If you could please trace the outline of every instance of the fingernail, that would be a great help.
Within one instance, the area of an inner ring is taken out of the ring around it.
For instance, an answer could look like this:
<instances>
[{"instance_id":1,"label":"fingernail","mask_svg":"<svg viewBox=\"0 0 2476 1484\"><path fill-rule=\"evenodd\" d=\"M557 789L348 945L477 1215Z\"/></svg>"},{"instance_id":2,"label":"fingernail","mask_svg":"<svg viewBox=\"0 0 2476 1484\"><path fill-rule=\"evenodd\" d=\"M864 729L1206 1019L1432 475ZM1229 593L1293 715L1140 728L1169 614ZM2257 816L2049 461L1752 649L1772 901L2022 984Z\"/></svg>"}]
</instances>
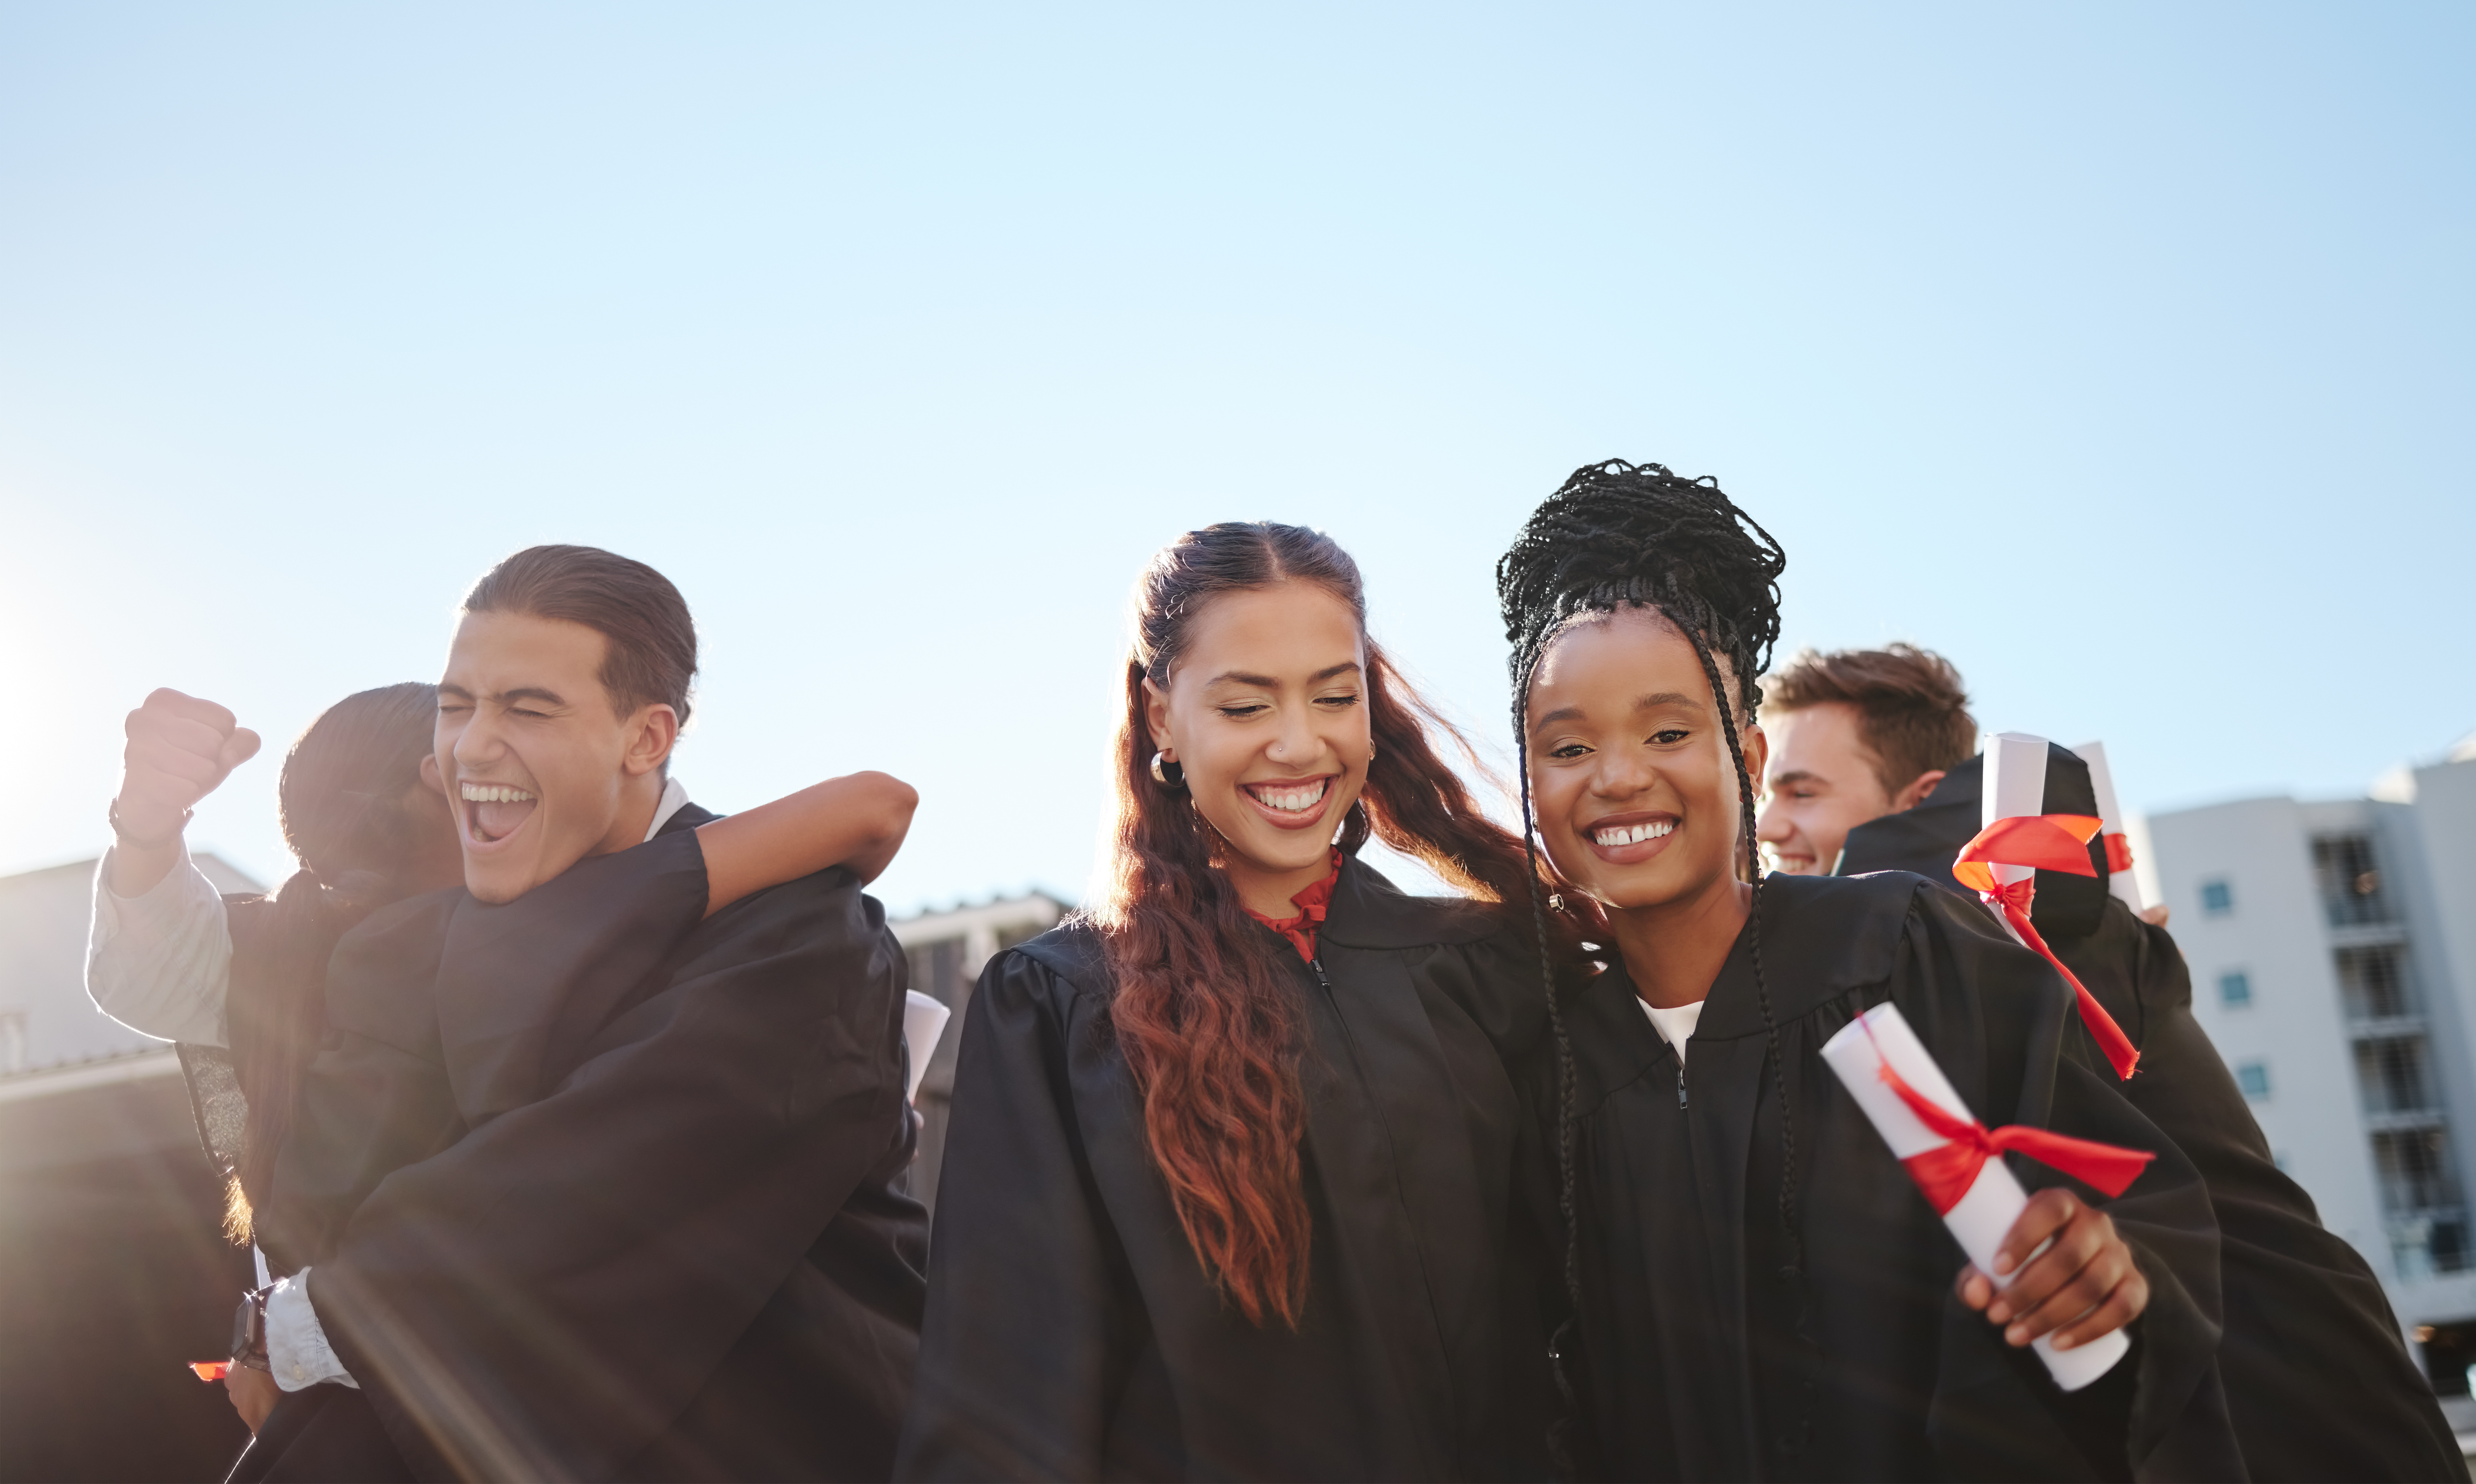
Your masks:
<instances>
[{"instance_id":1,"label":"fingernail","mask_svg":"<svg viewBox=\"0 0 2476 1484\"><path fill-rule=\"evenodd\" d=\"M2025 1345L2029 1339L2024 1325L2014 1325L2006 1330L2006 1340L2011 1346L2019 1347Z\"/></svg>"},{"instance_id":2,"label":"fingernail","mask_svg":"<svg viewBox=\"0 0 2476 1484\"><path fill-rule=\"evenodd\" d=\"M1997 1275L2009 1274L2015 1265L2014 1255L2008 1251L2001 1251L1995 1257L1995 1272Z\"/></svg>"},{"instance_id":3,"label":"fingernail","mask_svg":"<svg viewBox=\"0 0 2476 1484\"><path fill-rule=\"evenodd\" d=\"M1989 1305L1987 1313L1991 1322L2001 1323L2008 1322L2013 1315L2007 1304L1997 1301Z\"/></svg>"},{"instance_id":4,"label":"fingernail","mask_svg":"<svg viewBox=\"0 0 2476 1484\"><path fill-rule=\"evenodd\" d=\"M2075 1343L2072 1339L2065 1337L2059 1337L2052 1342L2052 1348L2058 1351L2070 1348Z\"/></svg>"}]
</instances>

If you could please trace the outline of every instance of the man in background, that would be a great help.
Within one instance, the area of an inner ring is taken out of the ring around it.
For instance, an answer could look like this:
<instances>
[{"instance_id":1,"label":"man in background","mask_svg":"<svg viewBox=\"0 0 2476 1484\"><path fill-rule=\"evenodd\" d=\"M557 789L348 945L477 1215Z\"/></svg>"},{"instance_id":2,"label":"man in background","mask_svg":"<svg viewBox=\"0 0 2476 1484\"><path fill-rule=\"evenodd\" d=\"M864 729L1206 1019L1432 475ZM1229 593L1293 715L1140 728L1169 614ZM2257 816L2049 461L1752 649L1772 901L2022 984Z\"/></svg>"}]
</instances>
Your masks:
<instances>
[{"instance_id":1,"label":"man in background","mask_svg":"<svg viewBox=\"0 0 2476 1484\"><path fill-rule=\"evenodd\" d=\"M2219 1358L2233 1424L2255 1481L2360 1477L2458 1479L2465 1472L2458 1447L2370 1268L2352 1247L2321 1226L2310 1197L2281 1172L2238 1086L2192 1014L2189 970L2164 925L2164 908L2138 916L2107 891L2107 861L2093 841L2092 878L2040 869L2031 917L2040 933L2141 1050L2138 1073L2121 1084L2128 1099L2191 1158L2205 1179L2219 1224L2223 1335ZM1950 870L1960 849L1981 829L1983 766L1961 676L1945 658L1898 643L1876 651L1802 652L1764 682L1763 727L1772 745L1757 835L1786 873L1849 875L1906 869L1960 892ZM2050 748L2042 813L2098 814L2087 763L2061 746ZM2072 1031L2092 1070L2112 1076L2092 1038Z\"/></svg>"},{"instance_id":2,"label":"man in background","mask_svg":"<svg viewBox=\"0 0 2476 1484\"><path fill-rule=\"evenodd\" d=\"M1950 771L1966 763L1976 751L1976 729L1958 672L1944 658L1896 642L1883 650L1799 654L1785 670L1765 679L1763 725L1771 749L1766 802L1756 832L1783 872L1799 875L1834 875L1849 830L1875 819L1912 809L1932 796Z\"/></svg>"}]
</instances>

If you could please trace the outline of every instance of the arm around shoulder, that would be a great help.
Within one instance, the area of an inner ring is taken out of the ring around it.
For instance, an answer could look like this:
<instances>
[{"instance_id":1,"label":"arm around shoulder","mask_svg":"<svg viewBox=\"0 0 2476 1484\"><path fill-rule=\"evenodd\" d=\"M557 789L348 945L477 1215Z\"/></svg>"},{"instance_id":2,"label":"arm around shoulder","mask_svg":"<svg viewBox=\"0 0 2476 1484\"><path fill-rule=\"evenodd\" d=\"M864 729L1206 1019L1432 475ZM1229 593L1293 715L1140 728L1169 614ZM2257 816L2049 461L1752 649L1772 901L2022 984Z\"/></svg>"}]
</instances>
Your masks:
<instances>
[{"instance_id":1,"label":"arm around shoulder","mask_svg":"<svg viewBox=\"0 0 2476 1484\"><path fill-rule=\"evenodd\" d=\"M853 871L866 884L891 864L905 837L919 799L912 786L884 773L868 771L829 779L771 803L698 827L709 881L708 915L755 892L837 865Z\"/></svg>"}]
</instances>

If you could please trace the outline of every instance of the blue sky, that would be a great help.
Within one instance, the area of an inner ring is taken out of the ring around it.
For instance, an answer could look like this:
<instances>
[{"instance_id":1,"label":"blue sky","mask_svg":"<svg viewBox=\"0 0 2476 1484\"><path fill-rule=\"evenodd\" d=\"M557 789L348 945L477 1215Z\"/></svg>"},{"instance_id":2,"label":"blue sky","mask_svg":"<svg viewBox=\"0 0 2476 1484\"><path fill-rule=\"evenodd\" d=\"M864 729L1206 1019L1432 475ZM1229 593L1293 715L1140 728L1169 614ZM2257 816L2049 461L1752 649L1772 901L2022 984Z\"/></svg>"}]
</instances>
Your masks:
<instances>
[{"instance_id":1,"label":"blue sky","mask_svg":"<svg viewBox=\"0 0 2476 1484\"><path fill-rule=\"evenodd\" d=\"M2149 809L2264 792L2344 793L2476 728L2466 647L2471 380L2476 12L2464 6L1044 8L134 6L0 9L0 632L25 699L5 745L25 790L0 829L0 871L98 849L124 712L157 683L217 697L279 743L349 689L434 674L456 598L499 555L541 539L599 543L656 563L698 609L708 663L680 771L707 804L732 808L858 765L898 771L925 796L911 845L880 889L894 908L1086 879L1127 586L1147 552L1195 524L1269 516L1330 529L1367 569L1375 631L1490 742L1500 732L1502 656L1489 566L1527 509L1577 463L1619 455L1716 476L1786 544L1790 643L1925 642L1963 665L1989 726L2108 740L2128 803ZM191 838L263 873L279 871L271 753L203 808Z\"/></svg>"}]
</instances>

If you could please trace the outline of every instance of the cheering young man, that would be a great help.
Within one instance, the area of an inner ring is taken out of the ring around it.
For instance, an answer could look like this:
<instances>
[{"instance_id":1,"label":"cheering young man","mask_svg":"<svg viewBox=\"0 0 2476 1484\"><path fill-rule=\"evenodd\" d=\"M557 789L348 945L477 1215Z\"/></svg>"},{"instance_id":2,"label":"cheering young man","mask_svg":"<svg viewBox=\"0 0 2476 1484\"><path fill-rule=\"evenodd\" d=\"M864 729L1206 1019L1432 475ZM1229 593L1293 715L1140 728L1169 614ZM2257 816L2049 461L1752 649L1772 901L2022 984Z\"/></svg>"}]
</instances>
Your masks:
<instances>
[{"instance_id":1,"label":"cheering young man","mask_svg":"<svg viewBox=\"0 0 2476 1484\"><path fill-rule=\"evenodd\" d=\"M2385 1296L2362 1255L2320 1225L2310 1197L2280 1171L2239 1089L2191 1012L2190 974L2163 921L2146 923L2107 892L2105 878L2039 870L2032 923L2141 1051L2138 1074L2120 1084L2125 1097L2181 1148L2203 1175L2219 1226L2224 1335L2218 1359L2238 1441L2254 1480L2457 1478L2464 1470L2454 1439L2404 1343ZM1772 745L1759 835L1784 872L1808 875L1910 870L1959 892L1951 869L1958 852L1981 828L1983 765L1959 672L1939 655L1896 643L1879 651L1804 652L1764 681L1763 724ZM2050 748L2044 812L2098 814L2088 766L2067 749ZM2083 1058L2103 1069L2094 1041L2067 1028Z\"/></svg>"},{"instance_id":2,"label":"cheering young man","mask_svg":"<svg viewBox=\"0 0 2476 1484\"><path fill-rule=\"evenodd\" d=\"M470 593L440 680L434 752L424 767L453 812L465 886L380 907L340 942L327 969L324 1045L305 1076L256 1233L281 1282L251 1298L242 1348L284 1391L233 1478L873 1478L891 1470L924 1304L925 1212L902 1188L914 1135L904 1093L904 957L861 885L902 835L829 869L733 875L715 828L737 828L694 805L666 771L696 667L695 629L678 590L651 567L586 547L537 547L502 561ZM200 740L216 779L230 742Z\"/></svg>"}]
</instances>

